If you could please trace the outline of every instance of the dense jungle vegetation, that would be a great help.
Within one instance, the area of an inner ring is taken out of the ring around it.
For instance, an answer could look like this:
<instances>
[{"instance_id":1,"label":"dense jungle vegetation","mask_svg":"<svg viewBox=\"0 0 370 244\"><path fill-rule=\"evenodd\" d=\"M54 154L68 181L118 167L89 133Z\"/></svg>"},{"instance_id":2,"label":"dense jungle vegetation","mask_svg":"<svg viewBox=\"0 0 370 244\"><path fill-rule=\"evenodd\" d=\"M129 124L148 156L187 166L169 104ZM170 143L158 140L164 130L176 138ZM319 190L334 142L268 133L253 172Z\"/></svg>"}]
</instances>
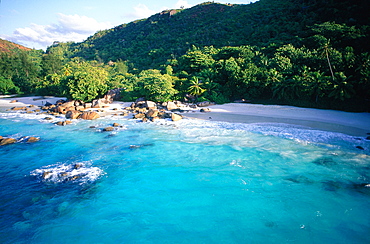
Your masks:
<instances>
[{"instance_id":1,"label":"dense jungle vegetation","mask_svg":"<svg viewBox=\"0 0 370 244\"><path fill-rule=\"evenodd\" d=\"M104 94L108 89L123 88L123 99L128 101L141 97L157 101L180 100L186 99L200 101L207 100L222 103L243 99L258 103L286 104L299 106L370 112L370 18L370 2L366 0L261 0L252 4L244 5L207 2L188 9L181 9L164 11L148 18L121 25L109 30L100 31L81 43L55 43L44 52L40 50L23 50L16 48L0 54L0 94L16 93L64 96L85 101L89 101Z\"/></svg>"}]
</instances>

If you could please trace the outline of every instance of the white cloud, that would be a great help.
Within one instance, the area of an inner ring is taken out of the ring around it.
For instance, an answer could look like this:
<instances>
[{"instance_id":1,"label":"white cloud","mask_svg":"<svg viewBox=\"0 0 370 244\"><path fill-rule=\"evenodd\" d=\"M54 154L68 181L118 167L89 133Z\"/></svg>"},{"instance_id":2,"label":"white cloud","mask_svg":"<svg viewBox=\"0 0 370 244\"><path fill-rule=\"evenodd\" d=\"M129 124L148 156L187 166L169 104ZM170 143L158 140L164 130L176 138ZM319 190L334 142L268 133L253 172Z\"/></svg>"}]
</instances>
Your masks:
<instances>
[{"instance_id":1,"label":"white cloud","mask_svg":"<svg viewBox=\"0 0 370 244\"><path fill-rule=\"evenodd\" d=\"M187 8L189 8L193 6L190 4L185 0L179 0L175 5L175 7L173 8L178 9L182 7Z\"/></svg>"},{"instance_id":2,"label":"white cloud","mask_svg":"<svg viewBox=\"0 0 370 244\"><path fill-rule=\"evenodd\" d=\"M152 15L156 14L156 11L149 9L145 4L141 4L141 3L134 7L134 11L126 16L127 17L137 19L147 18L151 16Z\"/></svg>"},{"instance_id":3,"label":"white cloud","mask_svg":"<svg viewBox=\"0 0 370 244\"><path fill-rule=\"evenodd\" d=\"M60 23L56 26L58 27L63 31L71 32L84 33L92 33L98 30L101 30L106 29L111 27L110 23L104 22L105 23L100 23L94 19L86 16L80 16L76 14L74 15L67 15L60 13L59 12L59 17L60 17L58 21Z\"/></svg>"},{"instance_id":4,"label":"white cloud","mask_svg":"<svg viewBox=\"0 0 370 244\"><path fill-rule=\"evenodd\" d=\"M149 7L144 4L140 3L134 7L132 12L125 15L125 19L129 19L130 21L140 19L147 18L151 16L164 10L171 9L173 8L178 9L182 7L187 8L189 8L193 6L194 5L189 4L186 0L178 0L176 4L170 8L165 6L163 6L160 8L158 8L155 10L150 9Z\"/></svg>"},{"instance_id":5,"label":"white cloud","mask_svg":"<svg viewBox=\"0 0 370 244\"><path fill-rule=\"evenodd\" d=\"M64 15L66 14L58 14L59 18L57 24L45 25L39 25L34 23L30 24L30 26L22 28L17 28L11 36L2 36L6 38L5 39L28 46L29 47L42 48L44 49L55 41L65 42L70 41L80 42L84 40L89 36L93 34L97 31L107 29L113 26L107 22L101 23L92 18L86 16L74 15Z\"/></svg>"}]
</instances>

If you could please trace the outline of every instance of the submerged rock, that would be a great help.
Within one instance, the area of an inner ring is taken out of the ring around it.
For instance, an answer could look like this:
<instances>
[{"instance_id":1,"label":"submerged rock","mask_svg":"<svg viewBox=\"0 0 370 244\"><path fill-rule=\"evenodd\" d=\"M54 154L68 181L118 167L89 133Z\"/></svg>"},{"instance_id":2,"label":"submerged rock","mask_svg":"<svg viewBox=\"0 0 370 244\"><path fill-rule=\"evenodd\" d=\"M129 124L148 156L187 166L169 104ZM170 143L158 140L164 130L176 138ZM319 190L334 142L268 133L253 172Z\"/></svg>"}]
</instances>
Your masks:
<instances>
[{"instance_id":1,"label":"submerged rock","mask_svg":"<svg viewBox=\"0 0 370 244\"><path fill-rule=\"evenodd\" d=\"M104 131L113 131L114 129L114 127L107 127L102 130Z\"/></svg>"},{"instance_id":2,"label":"submerged rock","mask_svg":"<svg viewBox=\"0 0 370 244\"><path fill-rule=\"evenodd\" d=\"M77 163L73 164L65 165L67 164L57 165L51 165L45 168L37 169L29 173L33 176L35 176L43 182L48 183L57 183L72 182L70 181L81 183L85 183L95 181L102 174L102 170L97 167L92 167L87 165L83 163Z\"/></svg>"},{"instance_id":3,"label":"submerged rock","mask_svg":"<svg viewBox=\"0 0 370 244\"><path fill-rule=\"evenodd\" d=\"M336 191L343 187L343 184L341 182L333 181L325 181L323 182L322 183L322 188L327 191Z\"/></svg>"},{"instance_id":4,"label":"submerged rock","mask_svg":"<svg viewBox=\"0 0 370 244\"><path fill-rule=\"evenodd\" d=\"M134 145L130 145L129 148L130 149L132 150L141 148L155 145L152 143L147 143L149 144Z\"/></svg>"},{"instance_id":5,"label":"submerged rock","mask_svg":"<svg viewBox=\"0 0 370 244\"><path fill-rule=\"evenodd\" d=\"M301 175L292 175L292 176L285 179L286 180L292 182L297 183L312 184L314 181L305 176Z\"/></svg>"},{"instance_id":6,"label":"submerged rock","mask_svg":"<svg viewBox=\"0 0 370 244\"><path fill-rule=\"evenodd\" d=\"M74 165L74 169L78 169L84 166L82 163L77 163Z\"/></svg>"},{"instance_id":7,"label":"submerged rock","mask_svg":"<svg viewBox=\"0 0 370 244\"><path fill-rule=\"evenodd\" d=\"M331 158L327 157L323 157L318 159L317 159L313 161L313 163L319 165L327 167L330 167L338 164Z\"/></svg>"},{"instance_id":8,"label":"submerged rock","mask_svg":"<svg viewBox=\"0 0 370 244\"><path fill-rule=\"evenodd\" d=\"M41 176L43 180L44 179L45 180L50 178L52 176L52 172L50 171L47 171L43 172Z\"/></svg>"}]
</instances>

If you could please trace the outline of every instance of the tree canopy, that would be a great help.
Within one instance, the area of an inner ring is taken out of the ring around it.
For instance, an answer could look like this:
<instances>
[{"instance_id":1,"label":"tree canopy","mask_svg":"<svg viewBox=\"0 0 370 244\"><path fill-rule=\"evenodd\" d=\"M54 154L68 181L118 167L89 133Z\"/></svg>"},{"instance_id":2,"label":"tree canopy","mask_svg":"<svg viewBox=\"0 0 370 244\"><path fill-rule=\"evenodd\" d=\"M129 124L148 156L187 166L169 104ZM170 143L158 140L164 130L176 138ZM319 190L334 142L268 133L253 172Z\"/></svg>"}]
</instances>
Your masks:
<instances>
[{"instance_id":1,"label":"tree canopy","mask_svg":"<svg viewBox=\"0 0 370 244\"><path fill-rule=\"evenodd\" d=\"M370 9L370 2L365 0L318 1L314 0L261 0L252 4L222 4L207 2L188 9L168 10L154 15L147 19L140 20L118 26L112 29L100 31L81 43L58 43L49 47L45 53L39 50L21 50L0 53L0 74L1 84L0 93L13 93L12 92L62 95L70 98L88 101L103 95L109 88L123 88L123 97L127 100L142 97L158 101L165 101L177 99L186 99L194 101L210 100L220 103L243 99L255 102L286 104L357 111L370 111L370 48L368 44L370 33L370 18L365 9Z\"/></svg>"}]
</instances>

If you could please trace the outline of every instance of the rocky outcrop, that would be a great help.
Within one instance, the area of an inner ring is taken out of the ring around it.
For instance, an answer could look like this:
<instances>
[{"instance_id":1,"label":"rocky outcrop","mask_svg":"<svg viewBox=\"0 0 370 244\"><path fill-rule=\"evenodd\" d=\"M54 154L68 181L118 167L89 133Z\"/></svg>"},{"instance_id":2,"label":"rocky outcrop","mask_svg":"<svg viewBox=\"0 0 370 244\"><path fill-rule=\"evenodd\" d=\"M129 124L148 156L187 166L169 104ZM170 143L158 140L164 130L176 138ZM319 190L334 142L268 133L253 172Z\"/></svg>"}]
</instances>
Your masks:
<instances>
[{"instance_id":1,"label":"rocky outcrop","mask_svg":"<svg viewBox=\"0 0 370 244\"><path fill-rule=\"evenodd\" d=\"M65 121L60 121L56 123L56 125L61 126L65 126L73 123L72 122L72 121L67 120Z\"/></svg>"},{"instance_id":2,"label":"rocky outcrop","mask_svg":"<svg viewBox=\"0 0 370 244\"><path fill-rule=\"evenodd\" d=\"M0 146L2 146L16 143L17 141L16 139L12 138L4 138L0 140Z\"/></svg>"},{"instance_id":3,"label":"rocky outcrop","mask_svg":"<svg viewBox=\"0 0 370 244\"><path fill-rule=\"evenodd\" d=\"M94 120L100 118L100 116L97 112L91 111L85 111L87 112L83 112L79 118L87 120Z\"/></svg>"},{"instance_id":4,"label":"rocky outcrop","mask_svg":"<svg viewBox=\"0 0 370 244\"><path fill-rule=\"evenodd\" d=\"M12 107L11 110L13 111L26 110L27 110L27 107L23 106L24 107Z\"/></svg>"},{"instance_id":5,"label":"rocky outcrop","mask_svg":"<svg viewBox=\"0 0 370 244\"><path fill-rule=\"evenodd\" d=\"M211 109L209 108L204 108L200 109L200 112L207 113L207 112L211 112Z\"/></svg>"},{"instance_id":6,"label":"rocky outcrop","mask_svg":"<svg viewBox=\"0 0 370 244\"><path fill-rule=\"evenodd\" d=\"M146 105L145 103L146 107L146 108L151 109L156 109L157 107L156 103L152 101L146 101Z\"/></svg>"},{"instance_id":7,"label":"rocky outcrop","mask_svg":"<svg viewBox=\"0 0 370 244\"><path fill-rule=\"evenodd\" d=\"M159 112L158 110L154 109L149 109L147 113L146 114L147 119L148 118L157 117Z\"/></svg>"},{"instance_id":8,"label":"rocky outcrop","mask_svg":"<svg viewBox=\"0 0 370 244\"><path fill-rule=\"evenodd\" d=\"M146 117L144 113L138 113L134 115L134 118L137 119L142 119Z\"/></svg>"},{"instance_id":9,"label":"rocky outcrop","mask_svg":"<svg viewBox=\"0 0 370 244\"><path fill-rule=\"evenodd\" d=\"M34 143L40 141L40 139L39 137L29 136L24 136L18 139L9 137L3 138L5 137L0 136L0 146L3 146L16 143L25 143L23 142L30 143Z\"/></svg>"},{"instance_id":10,"label":"rocky outcrop","mask_svg":"<svg viewBox=\"0 0 370 244\"><path fill-rule=\"evenodd\" d=\"M204 101L202 102L198 102L196 105L199 107L207 107L208 106L215 105L215 103L208 101Z\"/></svg>"},{"instance_id":11,"label":"rocky outcrop","mask_svg":"<svg viewBox=\"0 0 370 244\"><path fill-rule=\"evenodd\" d=\"M104 131L113 131L114 129L114 127L110 127L112 126L108 127L107 127L102 130Z\"/></svg>"},{"instance_id":12,"label":"rocky outcrop","mask_svg":"<svg viewBox=\"0 0 370 244\"><path fill-rule=\"evenodd\" d=\"M180 108L173 102L167 102L165 105L167 109L168 110L170 111L173 110Z\"/></svg>"},{"instance_id":13,"label":"rocky outcrop","mask_svg":"<svg viewBox=\"0 0 370 244\"><path fill-rule=\"evenodd\" d=\"M32 143L40 141L40 138L31 136L27 138L27 143Z\"/></svg>"},{"instance_id":14,"label":"rocky outcrop","mask_svg":"<svg viewBox=\"0 0 370 244\"><path fill-rule=\"evenodd\" d=\"M114 102L112 101L116 101L120 100L121 96L121 91L122 93L123 88L114 88L116 89L109 90L104 97L104 99L110 103Z\"/></svg>"},{"instance_id":15,"label":"rocky outcrop","mask_svg":"<svg viewBox=\"0 0 370 244\"><path fill-rule=\"evenodd\" d=\"M80 117L81 113L81 112L75 110L71 110L67 112L65 117L68 119L78 119Z\"/></svg>"},{"instance_id":16,"label":"rocky outcrop","mask_svg":"<svg viewBox=\"0 0 370 244\"><path fill-rule=\"evenodd\" d=\"M140 98L133 102L130 107L122 108L118 108L116 105L110 109L102 109L105 108L109 108L108 104L119 97L121 89L113 89L106 94L105 98L97 99L94 100L90 103L85 103L81 101L72 100L72 101L59 100L54 104L47 103L43 106L40 106L41 110L35 106L24 107L13 107L12 110L21 112L22 113L33 113L47 114L51 115L44 118L46 120L55 120L55 116L59 116L64 113L66 119L76 119L93 120L97 119L101 116L113 115L114 116L127 116L131 113L134 119L138 119L144 121L154 121L160 119L170 119L173 121L178 121L183 118L179 113L193 111L199 109L198 107L202 107L199 111L204 112L210 112L211 110L204 107L215 104L210 102L203 102L196 104L189 104L178 101L172 101L160 103L149 101L144 98ZM65 121L55 122L55 124L63 126L69 124Z\"/></svg>"},{"instance_id":17,"label":"rocky outcrop","mask_svg":"<svg viewBox=\"0 0 370 244\"><path fill-rule=\"evenodd\" d=\"M152 101L148 101L142 98L140 98L135 101L135 102L131 104L131 108L136 109L134 108L139 109L155 109L157 108L157 104L156 103Z\"/></svg>"},{"instance_id":18,"label":"rocky outcrop","mask_svg":"<svg viewBox=\"0 0 370 244\"><path fill-rule=\"evenodd\" d=\"M183 117L181 115L174 113L172 113L171 116L172 121L176 122L177 121L181 120Z\"/></svg>"},{"instance_id":19,"label":"rocky outcrop","mask_svg":"<svg viewBox=\"0 0 370 244\"><path fill-rule=\"evenodd\" d=\"M102 108L106 105L109 104L109 101L108 101L104 99L95 99L97 100L93 100L92 103L91 107L94 108Z\"/></svg>"}]
</instances>

